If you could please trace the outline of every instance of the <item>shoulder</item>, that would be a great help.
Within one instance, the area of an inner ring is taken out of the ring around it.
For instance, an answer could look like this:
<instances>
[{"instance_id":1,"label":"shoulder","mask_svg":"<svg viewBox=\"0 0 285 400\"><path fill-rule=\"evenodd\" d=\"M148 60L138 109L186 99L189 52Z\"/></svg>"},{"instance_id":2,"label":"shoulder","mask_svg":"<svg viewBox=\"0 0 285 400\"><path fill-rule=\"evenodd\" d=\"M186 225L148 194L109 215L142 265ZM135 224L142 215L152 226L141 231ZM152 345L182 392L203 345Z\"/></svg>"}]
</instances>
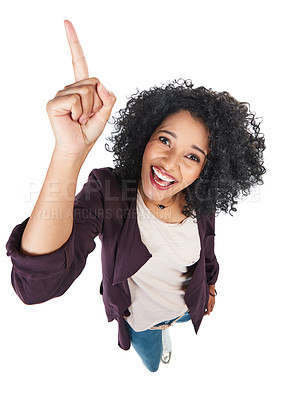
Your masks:
<instances>
[{"instance_id":1,"label":"shoulder","mask_svg":"<svg viewBox=\"0 0 285 400\"><path fill-rule=\"evenodd\" d=\"M117 180L112 173L112 168L108 167L103 168L96 168L91 171L88 176L88 180L84 184L82 188L76 196L75 199L75 205L83 207L91 207L95 204L103 204L104 199L109 192L108 187L114 188L116 186L115 183Z\"/></svg>"},{"instance_id":2,"label":"shoulder","mask_svg":"<svg viewBox=\"0 0 285 400\"><path fill-rule=\"evenodd\" d=\"M118 178L116 177L114 173L114 169L111 167L104 167L102 168L95 168L89 173L88 180L87 182L92 184L92 183L99 187L104 191L106 191L103 189L110 187L119 186L120 182Z\"/></svg>"},{"instance_id":3,"label":"shoulder","mask_svg":"<svg viewBox=\"0 0 285 400\"><path fill-rule=\"evenodd\" d=\"M135 181L126 179L121 181L116 174L114 168L110 167L105 167L103 168L96 168L91 171L88 178L88 183L95 187L100 191L105 201L119 201L127 202L133 199L136 195L137 185Z\"/></svg>"},{"instance_id":4,"label":"shoulder","mask_svg":"<svg viewBox=\"0 0 285 400\"><path fill-rule=\"evenodd\" d=\"M111 167L105 167L101 168L96 168L92 169L90 173L89 172L88 180L92 180L103 181L106 179L118 179L115 177L113 171L115 170Z\"/></svg>"}]
</instances>

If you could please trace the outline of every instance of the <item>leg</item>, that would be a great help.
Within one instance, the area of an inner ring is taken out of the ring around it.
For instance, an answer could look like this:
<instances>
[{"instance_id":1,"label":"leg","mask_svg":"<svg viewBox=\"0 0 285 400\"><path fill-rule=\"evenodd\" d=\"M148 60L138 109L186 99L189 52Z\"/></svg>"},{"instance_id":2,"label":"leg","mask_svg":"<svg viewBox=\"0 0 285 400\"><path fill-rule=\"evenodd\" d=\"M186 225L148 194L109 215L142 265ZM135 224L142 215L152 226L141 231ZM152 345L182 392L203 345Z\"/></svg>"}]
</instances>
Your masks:
<instances>
[{"instance_id":1,"label":"leg","mask_svg":"<svg viewBox=\"0 0 285 400\"><path fill-rule=\"evenodd\" d=\"M172 346L169 333L169 328L166 329L162 331L162 335L163 351L161 359L163 363L167 364L170 362L172 350ZM186 322L190 320L191 318L189 312L187 311L180 319L175 322ZM168 321L165 322L172 323L176 320L172 320Z\"/></svg>"},{"instance_id":2,"label":"leg","mask_svg":"<svg viewBox=\"0 0 285 400\"><path fill-rule=\"evenodd\" d=\"M134 348L138 354L149 371L154 372L158 370L161 358L162 352L162 330L146 330L141 332L137 332L133 330L129 324L125 321L128 331L131 343Z\"/></svg>"}]
</instances>

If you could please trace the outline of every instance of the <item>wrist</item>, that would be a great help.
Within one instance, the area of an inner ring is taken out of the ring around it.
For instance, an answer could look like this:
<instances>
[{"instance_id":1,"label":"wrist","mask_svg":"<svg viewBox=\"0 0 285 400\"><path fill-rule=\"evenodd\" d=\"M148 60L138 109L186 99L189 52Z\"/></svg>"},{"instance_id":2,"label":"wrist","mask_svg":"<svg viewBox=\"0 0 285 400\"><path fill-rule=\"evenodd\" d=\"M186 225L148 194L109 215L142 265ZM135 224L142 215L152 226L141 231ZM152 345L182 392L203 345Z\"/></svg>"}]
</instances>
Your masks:
<instances>
[{"instance_id":1,"label":"wrist","mask_svg":"<svg viewBox=\"0 0 285 400\"><path fill-rule=\"evenodd\" d=\"M68 182L74 184L76 184L82 166L86 157L86 156L77 157L69 156L68 154L64 153L58 148L54 148L49 167L47 176L53 183L58 182Z\"/></svg>"},{"instance_id":2,"label":"wrist","mask_svg":"<svg viewBox=\"0 0 285 400\"><path fill-rule=\"evenodd\" d=\"M213 285L208 285L209 289L209 295L213 297L215 297L217 294L217 292L215 288L215 284L211 284Z\"/></svg>"},{"instance_id":3,"label":"wrist","mask_svg":"<svg viewBox=\"0 0 285 400\"><path fill-rule=\"evenodd\" d=\"M89 152L93 146L91 146L83 151L79 153L75 154L71 154L66 151L58 146L55 146L53 151L52 158L58 162L58 163L62 163L67 167L78 168L80 169L84 162Z\"/></svg>"},{"instance_id":4,"label":"wrist","mask_svg":"<svg viewBox=\"0 0 285 400\"><path fill-rule=\"evenodd\" d=\"M212 297L216 297L217 293L216 289L209 289L209 295Z\"/></svg>"}]
</instances>

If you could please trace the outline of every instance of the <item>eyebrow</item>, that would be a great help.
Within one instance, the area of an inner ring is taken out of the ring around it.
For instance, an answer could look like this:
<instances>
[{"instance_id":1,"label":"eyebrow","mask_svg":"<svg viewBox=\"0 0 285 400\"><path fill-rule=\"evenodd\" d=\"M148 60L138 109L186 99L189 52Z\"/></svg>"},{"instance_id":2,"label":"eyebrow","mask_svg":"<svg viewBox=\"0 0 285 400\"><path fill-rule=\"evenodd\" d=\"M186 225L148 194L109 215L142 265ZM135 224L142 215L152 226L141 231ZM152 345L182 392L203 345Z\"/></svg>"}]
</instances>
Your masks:
<instances>
[{"instance_id":1,"label":"eyebrow","mask_svg":"<svg viewBox=\"0 0 285 400\"><path fill-rule=\"evenodd\" d=\"M160 130L156 133L162 132L166 133L170 135L176 139L177 139L177 135L173 132L166 130ZM195 145L190 146L194 149L197 149L195 150L200 151L206 158L206 153L200 148L196 145Z\"/></svg>"}]
</instances>

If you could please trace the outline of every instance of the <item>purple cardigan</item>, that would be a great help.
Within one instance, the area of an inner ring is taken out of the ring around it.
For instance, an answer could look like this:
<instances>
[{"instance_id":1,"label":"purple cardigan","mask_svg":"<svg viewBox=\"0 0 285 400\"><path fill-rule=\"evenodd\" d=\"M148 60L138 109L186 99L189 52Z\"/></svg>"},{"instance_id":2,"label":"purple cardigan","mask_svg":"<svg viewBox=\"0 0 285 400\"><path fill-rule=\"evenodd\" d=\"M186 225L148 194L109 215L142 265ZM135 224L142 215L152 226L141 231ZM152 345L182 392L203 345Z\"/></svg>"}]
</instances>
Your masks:
<instances>
[{"instance_id":1,"label":"purple cardigan","mask_svg":"<svg viewBox=\"0 0 285 400\"><path fill-rule=\"evenodd\" d=\"M67 242L60 248L52 253L35 256L28 256L20 252L21 238L29 217L14 228L6 245L7 255L11 257L13 266L12 271L12 284L17 294L24 303L29 304L41 303L63 294L80 274L84 268L88 254L94 250L95 246L94 238L98 235L102 243L102 280L100 290L103 300L108 321L117 320L119 325L118 344L122 349L127 350L131 347L123 316L129 314L128 308L132 302L127 280L141 268L151 256L148 250L141 240L137 219L136 210L137 187L134 181L127 181L121 182L114 176L112 168L107 167L92 170L82 189L75 197L73 230ZM197 264L195 271L186 291L184 298L190 313L192 322L197 333L207 306L209 295L208 285L216 282L219 270L219 266L214 253L214 217L204 217L198 219L198 227L201 244L200 258Z\"/></svg>"}]
</instances>

